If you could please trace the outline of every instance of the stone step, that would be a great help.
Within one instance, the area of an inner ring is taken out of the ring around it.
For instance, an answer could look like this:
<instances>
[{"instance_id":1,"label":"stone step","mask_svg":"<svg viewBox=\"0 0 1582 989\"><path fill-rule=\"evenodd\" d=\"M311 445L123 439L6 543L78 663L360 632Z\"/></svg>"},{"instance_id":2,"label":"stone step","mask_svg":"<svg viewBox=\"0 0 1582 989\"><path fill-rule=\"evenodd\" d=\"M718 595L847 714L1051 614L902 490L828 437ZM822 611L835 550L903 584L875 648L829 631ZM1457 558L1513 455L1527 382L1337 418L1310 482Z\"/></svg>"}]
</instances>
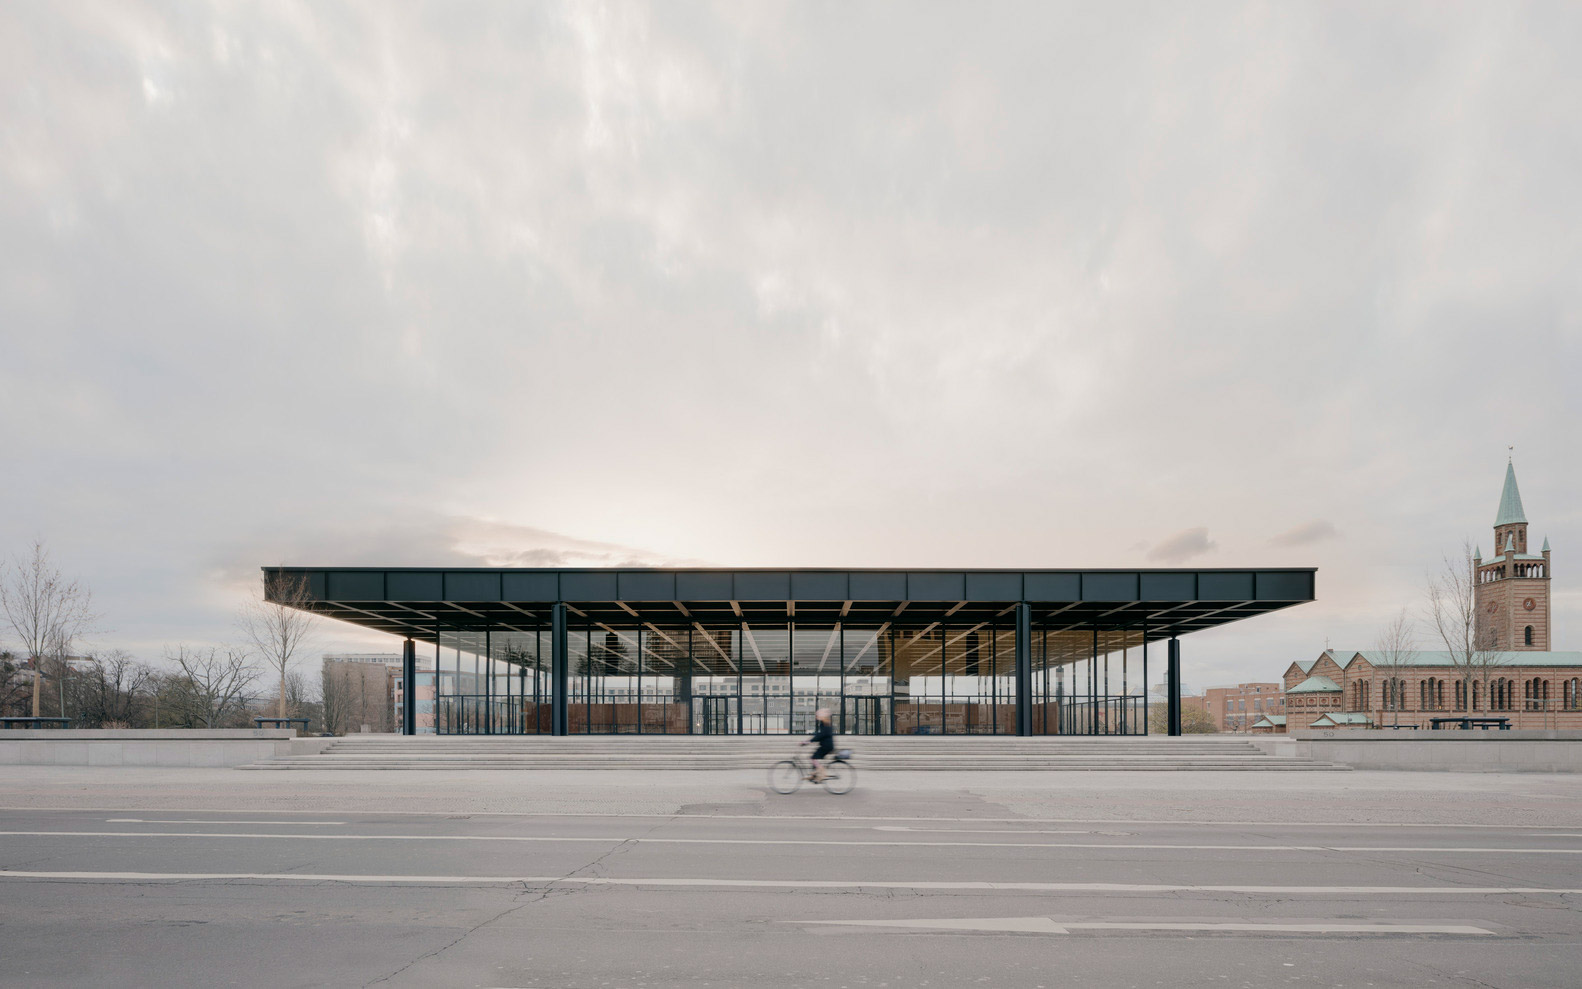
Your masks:
<instances>
[{"instance_id":1,"label":"stone step","mask_svg":"<svg viewBox=\"0 0 1582 989\"><path fill-rule=\"evenodd\" d=\"M377 769L463 770L476 769L552 769L556 770L655 769L719 770L763 768L789 755L784 750L719 753L596 753L592 752L436 753L391 753L375 755L331 752L321 754L279 757L242 768L332 770ZM1255 751L1211 755L1164 752L1133 754L1048 753L1007 755L952 752L859 755L854 761L860 767L875 770L950 770L987 771L1152 769L1173 770L1257 770L1290 771L1346 768L1307 760L1269 756Z\"/></svg>"},{"instance_id":2,"label":"stone step","mask_svg":"<svg viewBox=\"0 0 1582 989\"><path fill-rule=\"evenodd\" d=\"M1299 760L1241 761L1237 763L1223 763L1219 761L1084 760L1057 764L1036 763L1016 767L1017 771L1032 772L1346 772L1350 767ZM409 771L478 771L482 769L516 769L521 772L536 769L574 769L578 771L603 771L607 769L656 769L651 764L601 763L455 763L441 764L386 760L351 763L295 763L291 761L276 760L242 766L238 769L274 769L278 771L332 772L337 771L383 771L388 768ZM927 764L888 766L858 763L864 771L911 771L1004 772L1013 769L1008 766L983 766L971 763L946 766ZM673 764L665 769L724 769L720 766L677 766ZM750 766L729 766L728 769L750 769Z\"/></svg>"},{"instance_id":3,"label":"stone step","mask_svg":"<svg viewBox=\"0 0 1582 989\"><path fill-rule=\"evenodd\" d=\"M500 750L504 752L689 752L740 752L787 747L801 741L796 737L769 737L752 741L720 745L708 742L651 740L627 742L542 741L442 742L415 741L397 745L392 742L331 742L331 749L361 752L478 752L482 750ZM838 744L876 752L1048 752L1054 748L1089 748L1095 752L1261 752L1261 748L1248 742L1156 744L1152 742L1100 741L999 742L995 744L949 741L927 742L896 742L864 736L837 739Z\"/></svg>"},{"instance_id":4,"label":"stone step","mask_svg":"<svg viewBox=\"0 0 1582 989\"><path fill-rule=\"evenodd\" d=\"M697 736L675 735L545 736L354 736L334 740L319 754L276 758L244 768L273 769L408 769L431 770L508 769L596 770L601 769L760 769L788 756L807 753L796 745L801 736ZM870 770L1056 771L1061 770L1257 770L1290 771L1333 770L1345 767L1271 755L1245 738L1224 736L1018 737L988 736L844 736L837 743L856 752L855 764Z\"/></svg>"}]
</instances>

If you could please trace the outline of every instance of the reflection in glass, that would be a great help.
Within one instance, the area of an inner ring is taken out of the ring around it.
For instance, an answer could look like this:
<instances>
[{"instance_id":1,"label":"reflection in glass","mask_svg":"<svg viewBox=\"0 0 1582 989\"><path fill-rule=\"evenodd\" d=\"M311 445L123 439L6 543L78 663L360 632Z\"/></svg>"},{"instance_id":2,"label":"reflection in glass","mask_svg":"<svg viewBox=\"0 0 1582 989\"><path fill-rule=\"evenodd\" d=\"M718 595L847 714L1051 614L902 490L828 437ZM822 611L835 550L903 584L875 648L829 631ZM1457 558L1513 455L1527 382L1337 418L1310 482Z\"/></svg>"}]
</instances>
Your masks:
<instances>
[{"instance_id":1,"label":"reflection in glass","mask_svg":"<svg viewBox=\"0 0 1582 989\"><path fill-rule=\"evenodd\" d=\"M814 710L829 708L840 734L1014 734L1016 722L1015 625L1010 610L989 621L964 622L798 625L795 621L706 625L698 621L608 623L574 619L567 629L567 727L572 734L737 734L806 735L812 731ZM553 708L549 628L525 613L521 625L439 626L435 650L432 710L423 720L441 734L549 734ZM1146 732L1146 648L1142 629L1051 626L1033 628L1029 643L1031 716L1033 734L1141 734Z\"/></svg>"}]
</instances>

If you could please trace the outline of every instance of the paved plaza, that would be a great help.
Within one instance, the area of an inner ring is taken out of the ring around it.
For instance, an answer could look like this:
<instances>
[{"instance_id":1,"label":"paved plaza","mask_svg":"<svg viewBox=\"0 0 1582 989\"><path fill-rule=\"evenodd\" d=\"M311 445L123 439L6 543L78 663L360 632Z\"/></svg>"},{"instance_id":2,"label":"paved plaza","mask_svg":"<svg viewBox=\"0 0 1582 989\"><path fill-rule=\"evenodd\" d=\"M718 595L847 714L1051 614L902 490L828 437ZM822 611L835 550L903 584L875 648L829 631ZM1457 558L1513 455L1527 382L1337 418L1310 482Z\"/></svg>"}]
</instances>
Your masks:
<instances>
[{"instance_id":1,"label":"paved plaza","mask_svg":"<svg viewBox=\"0 0 1582 989\"><path fill-rule=\"evenodd\" d=\"M373 772L256 774L226 770L0 767L0 985L322 985L578 987L755 986L1571 986L1582 962L1582 779L1575 775L1400 773L870 773L852 795L768 793L760 772Z\"/></svg>"}]
</instances>

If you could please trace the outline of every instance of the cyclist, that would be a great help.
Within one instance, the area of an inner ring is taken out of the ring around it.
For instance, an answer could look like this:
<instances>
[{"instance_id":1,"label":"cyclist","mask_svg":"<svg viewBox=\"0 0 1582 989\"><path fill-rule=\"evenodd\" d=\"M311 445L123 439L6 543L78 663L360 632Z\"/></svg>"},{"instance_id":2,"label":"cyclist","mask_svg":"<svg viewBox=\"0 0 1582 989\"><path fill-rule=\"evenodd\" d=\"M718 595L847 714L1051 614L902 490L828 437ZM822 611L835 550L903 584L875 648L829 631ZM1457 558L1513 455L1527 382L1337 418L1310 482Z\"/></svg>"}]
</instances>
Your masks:
<instances>
[{"instance_id":1,"label":"cyclist","mask_svg":"<svg viewBox=\"0 0 1582 989\"><path fill-rule=\"evenodd\" d=\"M822 782L826 776L822 760L834 752L834 734L831 711L826 708L820 708L815 713L815 726L812 736L800 744L816 743L816 747L811 759L813 774L807 778L814 783Z\"/></svg>"}]
</instances>

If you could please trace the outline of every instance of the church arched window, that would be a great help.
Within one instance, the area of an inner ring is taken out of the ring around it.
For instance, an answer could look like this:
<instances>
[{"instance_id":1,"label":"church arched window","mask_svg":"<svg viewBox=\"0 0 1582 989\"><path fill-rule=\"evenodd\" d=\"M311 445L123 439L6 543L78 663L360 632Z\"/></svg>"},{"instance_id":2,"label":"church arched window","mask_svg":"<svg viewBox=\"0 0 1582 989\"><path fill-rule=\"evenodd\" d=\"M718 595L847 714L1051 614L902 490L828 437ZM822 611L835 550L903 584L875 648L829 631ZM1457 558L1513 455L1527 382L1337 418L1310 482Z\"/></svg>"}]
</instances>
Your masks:
<instances>
[{"instance_id":1,"label":"church arched window","mask_svg":"<svg viewBox=\"0 0 1582 989\"><path fill-rule=\"evenodd\" d=\"M1524 637L1526 646L1533 646L1534 632L1533 626L1529 625L1525 627Z\"/></svg>"}]
</instances>

